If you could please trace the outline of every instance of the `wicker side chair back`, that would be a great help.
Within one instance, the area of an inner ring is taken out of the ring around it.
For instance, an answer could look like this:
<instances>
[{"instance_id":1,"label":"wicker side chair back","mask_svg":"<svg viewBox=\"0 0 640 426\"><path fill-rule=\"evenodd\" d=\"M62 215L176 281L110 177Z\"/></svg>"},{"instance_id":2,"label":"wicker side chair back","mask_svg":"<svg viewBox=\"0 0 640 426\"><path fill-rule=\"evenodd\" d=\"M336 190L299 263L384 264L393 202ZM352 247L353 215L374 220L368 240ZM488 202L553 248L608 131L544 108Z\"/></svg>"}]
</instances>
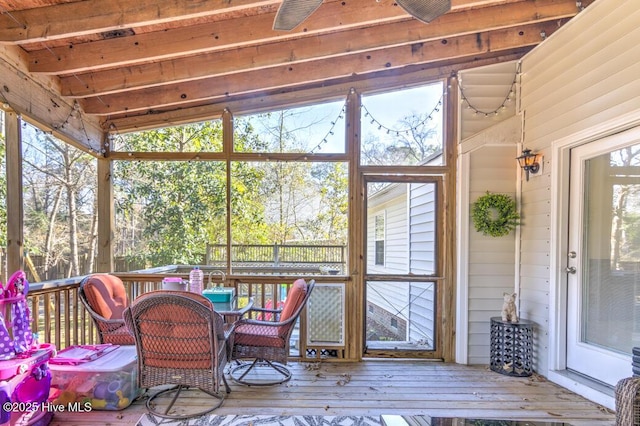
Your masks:
<instances>
[{"instance_id":1,"label":"wicker side chair back","mask_svg":"<svg viewBox=\"0 0 640 426\"><path fill-rule=\"evenodd\" d=\"M138 383L141 388L163 387L146 401L148 411L153 415L164 418L179 419L201 416L214 410L223 404L225 394L219 389L223 382L227 394L230 392L223 370L227 362L227 354L224 329L224 321L221 315L215 311L210 301L201 295L189 292L177 291L154 291L139 296L124 313L125 322L134 335L138 358ZM177 403L182 392L183 397L186 391L199 389L213 398L212 403L199 412L188 412L186 404ZM175 385L168 388L162 385Z\"/></svg>"},{"instance_id":2,"label":"wicker side chair back","mask_svg":"<svg viewBox=\"0 0 640 426\"><path fill-rule=\"evenodd\" d=\"M109 343L119 345L131 345L135 344L133 336L125 325L123 318L123 312L129 305L125 287L121 279L111 274L93 274L83 278L78 291L78 297L91 317L97 329L99 343Z\"/></svg>"},{"instance_id":3,"label":"wicker side chair back","mask_svg":"<svg viewBox=\"0 0 640 426\"><path fill-rule=\"evenodd\" d=\"M315 285L315 281L311 279L308 283L303 279L298 279L293 283L282 309L253 308L247 313L247 317L236 321L229 342L232 346L231 351L231 357L237 364L231 368L230 376L235 382L247 385L258 386L281 384L291 379L291 372L286 366L290 351L290 339L298 318L307 303Z\"/></svg>"}]
</instances>

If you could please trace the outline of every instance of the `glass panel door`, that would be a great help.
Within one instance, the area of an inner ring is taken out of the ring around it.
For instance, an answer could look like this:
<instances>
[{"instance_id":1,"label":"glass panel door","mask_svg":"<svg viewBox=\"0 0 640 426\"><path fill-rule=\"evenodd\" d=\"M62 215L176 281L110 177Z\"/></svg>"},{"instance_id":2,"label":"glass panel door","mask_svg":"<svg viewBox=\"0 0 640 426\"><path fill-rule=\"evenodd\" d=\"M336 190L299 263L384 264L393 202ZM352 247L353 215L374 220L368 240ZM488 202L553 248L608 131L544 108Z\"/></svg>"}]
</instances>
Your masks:
<instances>
[{"instance_id":1,"label":"glass panel door","mask_svg":"<svg viewBox=\"0 0 640 426\"><path fill-rule=\"evenodd\" d=\"M633 346L640 346L640 140L629 133L573 149L571 157L570 222L570 249L568 265L567 367L613 386L622 378L631 376L631 355Z\"/></svg>"}]
</instances>

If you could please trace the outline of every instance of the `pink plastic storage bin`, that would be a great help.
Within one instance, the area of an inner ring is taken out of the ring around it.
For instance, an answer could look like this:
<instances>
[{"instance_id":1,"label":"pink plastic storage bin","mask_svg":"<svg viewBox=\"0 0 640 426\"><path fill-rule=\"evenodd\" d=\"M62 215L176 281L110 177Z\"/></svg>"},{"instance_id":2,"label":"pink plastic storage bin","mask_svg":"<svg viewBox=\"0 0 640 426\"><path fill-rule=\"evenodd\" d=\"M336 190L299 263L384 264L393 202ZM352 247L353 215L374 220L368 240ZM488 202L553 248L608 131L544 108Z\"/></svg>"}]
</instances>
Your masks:
<instances>
[{"instance_id":1,"label":"pink plastic storage bin","mask_svg":"<svg viewBox=\"0 0 640 426\"><path fill-rule=\"evenodd\" d=\"M139 389L137 385L137 355L135 346L118 346L99 354L72 362L67 355L73 351L77 352L88 347L70 347L51 360L50 365L52 379L50 401L56 404L66 404L74 402L89 403L92 410L120 410L128 407L139 394Z\"/></svg>"},{"instance_id":2,"label":"pink plastic storage bin","mask_svg":"<svg viewBox=\"0 0 640 426\"><path fill-rule=\"evenodd\" d=\"M18 354L12 359L0 361L0 425L36 425L41 426L49 424L53 416L52 412L42 411L42 403L46 401L50 392L51 374L48 366L48 362L55 352L55 345L43 344L25 352ZM10 406L11 410L4 410Z\"/></svg>"}]
</instances>

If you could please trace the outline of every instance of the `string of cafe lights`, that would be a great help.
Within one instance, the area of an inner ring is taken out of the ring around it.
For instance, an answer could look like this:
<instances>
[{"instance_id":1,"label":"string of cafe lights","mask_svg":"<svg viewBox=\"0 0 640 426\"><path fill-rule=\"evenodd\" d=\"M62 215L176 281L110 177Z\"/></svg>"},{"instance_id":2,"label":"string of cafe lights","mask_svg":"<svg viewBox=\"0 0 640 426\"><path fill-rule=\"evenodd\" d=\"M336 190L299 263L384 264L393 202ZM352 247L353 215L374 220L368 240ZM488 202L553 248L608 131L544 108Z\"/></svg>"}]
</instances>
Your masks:
<instances>
[{"instance_id":1,"label":"string of cafe lights","mask_svg":"<svg viewBox=\"0 0 640 426\"><path fill-rule=\"evenodd\" d=\"M364 117L369 120L371 125L377 125L378 130L384 131L388 134L394 134L399 137L401 133L410 134L417 130L421 126L427 122L433 120L433 115L438 112L439 112L442 106L443 98L442 95L429 114L426 115L425 118L418 123L410 127L402 129L394 129L387 126L374 117L363 103L361 106L364 112Z\"/></svg>"},{"instance_id":2,"label":"string of cafe lights","mask_svg":"<svg viewBox=\"0 0 640 426\"><path fill-rule=\"evenodd\" d=\"M464 105L466 105L466 108L473 110L473 115L481 115L485 117L494 116L507 109L507 104L514 100L516 93L515 91L518 78L520 74L520 64L519 62L508 92L498 107L492 110L483 110L473 105L467 96L465 95L462 80L458 75L460 95L461 97L460 101Z\"/></svg>"},{"instance_id":3,"label":"string of cafe lights","mask_svg":"<svg viewBox=\"0 0 640 426\"><path fill-rule=\"evenodd\" d=\"M425 118L415 125L404 129L392 129L373 116L370 111L366 109L366 106L362 104L361 106L365 112L365 117L370 119L371 124L377 124L379 130L384 130L388 134L394 134L398 136L403 133L409 134L417 129L425 123L433 119L433 115L437 112L439 112L442 106L443 98L441 97L431 111ZM336 126L344 120L347 106L345 102L338 113L335 119L330 122L330 127L318 143L305 155L319 153L322 147L328 143L330 138L335 135ZM107 143L112 143L117 139L122 139L122 137L113 123L111 125Z\"/></svg>"},{"instance_id":4,"label":"string of cafe lights","mask_svg":"<svg viewBox=\"0 0 640 426\"><path fill-rule=\"evenodd\" d=\"M330 128L318 144L314 148L309 151L311 154L316 153L322 148L322 146L328 143L328 139L335 134L335 128L339 122L343 120L346 112L346 101L342 107L338 115L335 120L331 121L331 126Z\"/></svg>"},{"instance_id":5,"label":"string of cafe lights","mask_svg":"<svg viewBox=\"0 0 640 426\"><path fill-rule=\"evenodd\" d=\"M409 133L415 130L426 122L432 119L432 115L440 110L442 103L442 97L431 112L419 123L409 128L400 130L390 128L383 124L377 119L367 110L365 105L361 105L365 112L365 117L371 118L371 124L377 124L379 130L385 130L387 134L395 133L397 137L402 133ZM331 126L325 135L317 145L308 152L312 154L321 150L322 146L328 143L328 139L335 134L335 128L338 123L343 120L346 112L346 101L336 119L331 122ZM55 130L62 129L68 124L70 119L75 119L80 118L81 122L81 128L87 139L90 142L80 111L79 105L76 100L70 113L62 123L54 127ZM122 138L117 129L111 128L107 139L102 147L94 152L103 155L106 153L106 149L113 145L114 139L117 137ZM0 14L5 14L17 24L27 30L27 25L18 21L16 17L9 11L0 8ZM59 59L53 50L43 43L44 48L53 56ZM73 76L82 82L79 76L74 73Z\"/></svg>"},{"instance_id":6,"label":"string of cafe lights","mask_svg":"<svg viewBox=\"0 0 640 426\"><path fill-rule=\"evenodd\" d=\"M91 140L88 134L82 115L82 111L78 102L74 100L74 103L71 107L69 112L62 122L53 126L51 131L46 131L34 126L34 130L36 134L42 133L51 135L52 137L54 131L60 131L70 124L71 120L79 120L79 127L86 139L88 144L91 145ZM14 109L1 89L0 92L0 102L5 110L16 111ZM97 150L89 147L89 150L97 154L104 154L105 150ZM28 124L25 120L22 123L23 128L26 128Z\"/></svg>"}]
</instances>

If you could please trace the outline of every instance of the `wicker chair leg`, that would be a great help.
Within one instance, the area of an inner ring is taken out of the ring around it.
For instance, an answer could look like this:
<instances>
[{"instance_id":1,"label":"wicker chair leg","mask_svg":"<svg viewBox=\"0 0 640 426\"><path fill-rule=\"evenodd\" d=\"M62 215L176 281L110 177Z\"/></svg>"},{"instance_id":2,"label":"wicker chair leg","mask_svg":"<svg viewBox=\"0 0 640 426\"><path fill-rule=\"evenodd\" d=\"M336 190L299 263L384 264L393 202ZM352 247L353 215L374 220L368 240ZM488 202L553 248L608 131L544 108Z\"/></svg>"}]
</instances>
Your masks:
<instances>
[{"instance_id":1,"label":"wicker chair leg","mask_svg":"<svg viewBox=\"0 0 640 426\"><path fill-rule=\"evenodd\" d=\"M616 426L640 426L640 377L631 377L620 380L617 384L615 390L616 416Z\"/></svg>"},{"instance_id":2,"label":"wicker chair leg","mask_svg":"<svg viewBox=\"0 0 640 426\"><path fill-rule=\"evenodd\" d=\"M281 384L289 381L292 375L289 369L282 364L263 359L258 358L251 362L240 363L231 369L230 374L232 380L243 385L254 386L267 386ZM272 379L262 379L258 380L244 379L251 372L261 368L263 369L267 368L271 373L276 372L283 377Z\"/></svg>"},{"instance_id":3,"label":"wicker chair leg","mask_svg":"<svg viewBox=\"0 0 640 426\"><path fill-rule=\"evenodd\" d=\"M146 407L149 413L155 416L168 419L185 419L202 416L211 412L220 407L224 400L224 396L213 393L203 389L193 388L180 385L178 386L169 388L156 393L150 397L146 402ZM169 414L180 394L184 390L190 390L188 389L199 390L206 393L214 398L218 400L215 405L198 412L179 415ZM171 393L175 392L171 401L162 412L160 411L160 407L156 405L157 398Z\"/></svg>"},{"instance_id":4,"label":"wicker chair leg","mask_svg":"<svg viewBox=\"0 0 640 426\"><path fill-rule=\"evenodd\" d=\"M230 387L228 383L224 374L223 373L222 377L225 388L226 393L229 394L231 391Z\"/></svg>"}]
</instances>

